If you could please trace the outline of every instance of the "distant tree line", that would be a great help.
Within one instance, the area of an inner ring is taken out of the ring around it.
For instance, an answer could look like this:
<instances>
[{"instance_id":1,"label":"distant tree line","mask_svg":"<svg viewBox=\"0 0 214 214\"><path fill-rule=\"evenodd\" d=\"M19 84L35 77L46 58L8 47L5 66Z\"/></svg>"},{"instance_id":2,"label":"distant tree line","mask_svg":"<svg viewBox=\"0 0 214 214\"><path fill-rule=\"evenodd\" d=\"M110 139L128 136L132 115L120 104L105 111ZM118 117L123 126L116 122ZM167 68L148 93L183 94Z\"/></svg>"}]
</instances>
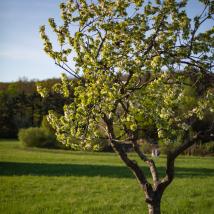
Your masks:
<instances>
[{"instance_id":1,"label":"distant tree line","mask_svg":"<svg viewBox=\"0 0 214 214\"><path fill-rule=\"evenodd\" d=\"M49 96L43 100L36 90L36 81L20 80L19 81L10 83L0 83L0 138L16 138L18 133L19 129L23 128L34 127L38 127L41 125L42 119L48 112L48 110L52 109L56 111L60 114L62 111L63 106L66 101L67 100L58 94L55 94L50 91ZM58 79L50 79L42 82L42 84L51 89L51 86L59 81Z\"/></svg>"}]
</instances>

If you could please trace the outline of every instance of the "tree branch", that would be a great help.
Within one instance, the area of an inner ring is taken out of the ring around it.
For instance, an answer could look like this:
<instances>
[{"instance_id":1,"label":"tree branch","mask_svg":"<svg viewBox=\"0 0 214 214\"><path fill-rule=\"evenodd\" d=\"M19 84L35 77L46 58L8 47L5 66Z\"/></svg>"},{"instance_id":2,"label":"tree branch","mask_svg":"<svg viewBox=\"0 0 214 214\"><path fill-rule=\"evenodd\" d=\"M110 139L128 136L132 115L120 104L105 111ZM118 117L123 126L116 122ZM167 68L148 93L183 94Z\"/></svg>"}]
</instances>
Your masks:
<instances>
[{"instance_id":1,"label":"tree branch","mask_svg":"<svg viewBox=\"0 0 214 214\"><path fill-rule=\"evenodd\" d=\"M161 181L157 188L159 190L163 193L163 192L169 184L173 181L174 177L174 172L175 168L174 166L175 160L177 157L179 155L195 143L198 138L198 134L196 135L195 135L191 140L188 132L186 132L184 138L184 143L179 146L173 151L168 153L167 156L166 171L166 175Z\"/></svg>"},{"instance_id":2,"label":"tree branch","mask_svg":"<svg viewBox=\"0 0 214 214\"><path fill-rule=\"evenodd\" d=\"M107 31L105 35L103 39L101 35L100 35L101 39L101 42L98 48L96 56L96 58L97 60L99 56L102 48L106 39L107 33ZM98 29L97 30L99 33L100 34L100 33Z\"/></svg>"},{"instance_id":3,"label":"tree branch","mask_svg":"<svg viewBox=\"0 0 214 214\"><path fill-rule=\"evenodd\" d=\"M108 129L109 137L111 145L114 150L119 156L121 159L133 173L136 177L141 186L144 190L146 197L146 201L150 201L152 200L151 195L152 192L153 194L153 190L151 185L147 180L143 172L136 162L134 160L130 160L127 155L127 154L116 141L112 140L115 139L115 136L113 128L113 121L110 119L104 114L103 120L104 120L106 124Z\"/></svg>"},{"instance_id":4,"label":"tree branch","mask_svg":"<svg viewBox=\"0 0 214 214\"><path fill-rule=\"evenodd\" d=\"M82 78L74 71L73 70L69 71L70 70L66 68L60 64L56 62L55 63L55 64L71 75L76 78L78 79ZM65 65L67 66L66 63Z\"/></svg>"},{"instance_id":5,"label":"tree branch","mask_svg":"<svg viewBox=\"0 0 214 214\"><path fill-rule=\"evenodd\" d=\"M138 142L134 142L134 149L135 151L141 159L142 160L147 164L150 170L154 184L155 189L156 189L159 183L159 178L157 169L153 160L148 158L147 157L140 149L138 144L136 143Z\"/></svg>"}]
</instances>

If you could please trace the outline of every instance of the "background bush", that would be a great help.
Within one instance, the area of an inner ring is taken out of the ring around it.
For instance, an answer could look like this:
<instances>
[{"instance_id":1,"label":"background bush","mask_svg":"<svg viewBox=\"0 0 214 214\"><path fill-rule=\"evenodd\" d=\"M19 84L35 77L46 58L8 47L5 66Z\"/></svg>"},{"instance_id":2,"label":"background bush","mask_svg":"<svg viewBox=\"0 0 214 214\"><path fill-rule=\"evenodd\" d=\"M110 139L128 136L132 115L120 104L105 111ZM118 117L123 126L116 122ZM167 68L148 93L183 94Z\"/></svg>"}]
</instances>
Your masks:
<instances>
[{"instance_id":1,"label":"background bush","mask_svg":"<svg viewBox=\"0 0 214 214\"><path fill-rule=\"evenodd\" d=\"M147 142L148 141L142 140L140 142L142 151L147 154L151 153L149 154L151 154L152 150L152 144Z\"/></svg>"},{"instance_id":2,"label":"background bush","mask_svg":"<svg viewBox=\"0 0 214 214\"><path fill-rule=\"evenodd\" d=\"M198 155L202 156L209 155L214 155L214 142L209 142L211 143L204 143L206 144L199 143L194 145L188 149L183 153L186 155Z\"/></svg>"},{"instance_id":3,"label":"background bush","mask_svg":"<svg viewBox=\"0 0 214 214\"><path fill-rule=\"evenodd\" d=\"M21 142L23 142L24 145L28 147L36 147L53 148L57 148L58 146L58 144L54 135L50 133L45 129L41 127L41 128L36 127L32 127L30 128L24 129L20 129L19 134L18 132L18 137Z\"/></svg>"},{"instance_id":4,"label":"background bush","mask_svg":"<svg viewBox=\"0 0 214 214\"><path fill-rule=\"evenodd\" d=\"M194 155L201 156L210 155L214 155L214 142L209 142L211 143L198 143L192 146L183 153L185 155ZM163 143L159 143L159 150L161 155L166 154L171 151L178 147L178 143L165 143L161 142ZM152 150L152 144L145 141L141 141L141 148L143 152L147 154L151 154Z\"/></svg>"}]
</instances>

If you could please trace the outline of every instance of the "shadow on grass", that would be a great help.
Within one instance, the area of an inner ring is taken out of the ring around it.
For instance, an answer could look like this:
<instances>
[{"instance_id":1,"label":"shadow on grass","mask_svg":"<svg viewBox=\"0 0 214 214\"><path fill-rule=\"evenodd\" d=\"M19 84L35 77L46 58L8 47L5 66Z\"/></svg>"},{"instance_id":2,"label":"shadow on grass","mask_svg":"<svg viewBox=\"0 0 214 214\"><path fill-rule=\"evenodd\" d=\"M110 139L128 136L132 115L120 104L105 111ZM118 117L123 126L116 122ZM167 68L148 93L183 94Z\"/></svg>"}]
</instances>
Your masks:
<instances>
[{"instance_id":1,"label":"shadow on grass","mask_svg":"<svg viewBox=\"0 0 214 214\"><path fill-rule=\"evenodd\" d=\"M97 176L115 178L132 178L134 177L127 167L123 166L98 165L93 165L71 164L63 164L31 163L9 162L0 162L0 176L24 175L47 176L91 176L89 177ZM201 177L214 176L214 170L205 168L186 168L176 167L176 177ZM165 170L163 167L159 167L158 170L160 173L160 175L163 175ZM145 166L144 170L145 174L149 175L149 171Z\"/></svg>"}]
</instances>

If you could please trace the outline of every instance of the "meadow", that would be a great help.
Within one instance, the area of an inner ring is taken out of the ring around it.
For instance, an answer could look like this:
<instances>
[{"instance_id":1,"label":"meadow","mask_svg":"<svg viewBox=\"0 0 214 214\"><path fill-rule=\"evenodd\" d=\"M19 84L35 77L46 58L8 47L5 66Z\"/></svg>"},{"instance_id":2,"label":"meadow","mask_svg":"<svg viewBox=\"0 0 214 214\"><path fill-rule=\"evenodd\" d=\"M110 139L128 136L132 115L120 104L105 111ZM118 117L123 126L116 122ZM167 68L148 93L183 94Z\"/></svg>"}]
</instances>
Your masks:
<instances>
[{"instance_id":1,"label":"meadow","mask_svg":"<svg viewBox=\"0 0 214 214\"><path fill-rule=\"evenodd\" d=\"M37 149L24 148L19 141L0 140L0 214L22 214L24 213L37 214L47 213L52 214L56 213L61 214L134 214L147 214L147 207L144 201L144 197L143 193L134 177L114 153L103 153L77 152L57 150ZM193 157L181 156L176 162L176 178L164 194L162 201L162 213L167 214L195 214L214 213L214 157ZM156 159L159 171L163 176L165 160L163 156ZM136 158L134 154L130 154L131 158ZM146 169L145 165L142 163L142 167Z\"/></svg>"}]
</instances>

